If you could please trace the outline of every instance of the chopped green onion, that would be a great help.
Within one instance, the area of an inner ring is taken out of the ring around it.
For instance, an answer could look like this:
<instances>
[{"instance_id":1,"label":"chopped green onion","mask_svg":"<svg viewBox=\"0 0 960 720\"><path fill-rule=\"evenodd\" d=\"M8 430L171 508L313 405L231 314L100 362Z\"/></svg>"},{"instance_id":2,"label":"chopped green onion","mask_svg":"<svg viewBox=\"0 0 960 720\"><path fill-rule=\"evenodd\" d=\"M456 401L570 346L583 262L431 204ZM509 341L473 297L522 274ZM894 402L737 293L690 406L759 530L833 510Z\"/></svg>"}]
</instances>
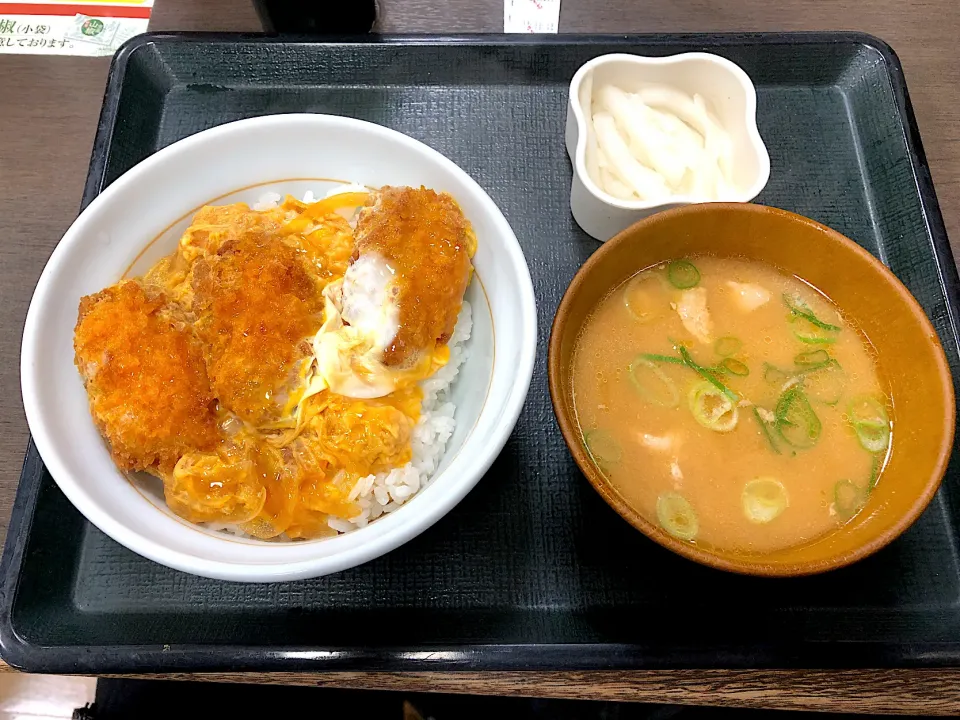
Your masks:
<instances>
[{"instance_id":1,"label":"chopped green onion","mask_svg":"<svg viewBox=\"0 0 960 720\"><path fill-rule=\"evenodd\" d=\"M719 367L731 374L742 377L749 375L750 371L748 366L744 363L731 357L727 357L721 362Z\"/></svg>"},{"instance_id":2,"label":"chopped green onion","mask_svg":"<svg viewBox=\"0 0 960 720\"><path fill-rule=\"evenodd\" d=\"M721 337L715 342L714 347L716 354L722 357L727 357L736 354L742 347L742 341L734 337L726 336L728 337Z\"/></svg>"},{"instance_id":3,"label":"chopped green onion","mask_svg":"<svg viewBox=\"0 0 960 720\"><path fill-rule=\"evenodd\" d=\"M824 404L835 405L842 397L846 387L846 377L839 363L832 359L825 363L805 370L802 374L803 387L808 396Z\"/></svg>"},{"instance_id":4,"label":"chopped green onion","mask_svg":"<svg viewBox=\"0 0 960 720\"><path fill-rule=\"evenodd\" d=\"M798 294L782 293L782 301L791 312L804 313L813 313L810 307L802 297Z\"/></svg>"},{"instance_id":5,"label":"chopped green onion","mask_svg":"<svg viewBox=\"0 0 960 720\"><path fill-rule=\"evenodd\" d=\"M688 261L684 260L678 260L669 263L667 267L667 276L670 283L677 289L687 289L692 288L699 284L701 277L699 272L695 265Z\"/></svg>"},{"instance_id":6,"label":"chopped green onion","mask_svg":"<svg viewBox=\"0 0 960 720\"><path fill-rule=\"evenodd\" d=\"M771 432L770 425L761 415L757 406L752 406L753 413L772 451L777 454L782 454L776 443L773 433Z\"/></svg>"},{"instance_id":7,"label":"chopped green onion","mask_svg":"<svg viewBox=\"0 0 960 720\"><path fill-rule=\"evenodd\" d=\"M835 484L834 493L834 506L838 514L842 517L847 518L851 517L861 510L866 503L868 494L864 489L849 480L842 480Z\"/></svg>"},{"instance_id":8,"label":"chopped green onion","mask_svg":"<svg viewBox=\"0 0 960 720\"><path fill-rule=\"evenodd\" d=\"M775 412L777 429L780 437L790 445L800 449L807 449L816 444L819 439L822 429L822 425L800 386L793 386L781 394L776 406Z\"/></svg>"},{"instance_id":9,"label":"chopped green onion","mask_svg":"<svg viewBox=\"0 0 960 720\"><path fill-rule=\"evenodd\" d=\"M802 342L808 344L831 344L837 341L838 331L828 330L824 329L813 323L804 316L795 315L790 317L790 322L793 326L792 331L795 337Z\"/></svg>"},{"instance_id":10,"label":"chopped green onion","mask_svg":"<svg viewBox=\"0 0 960 720\"><path fill-rule=\"evenodd\" d=\"M801 318L793 318L790 322L801 323L801 327L793 327L793 336L799 341L808 345L831 345L837 341L837 335L838 334L817 328L802 327L802 323L806 321Z\"/></svg>"},{"instance_id":11,"label":"chopped green onion","mask_svg":"<svg viewBox=\"0 0 960 720\"><path fill-rule=\"evenodd\" d=\"M679 406L680 396L675 384L653 361L643 356L639 356L628 366L628 373L632 384L639 394L650 402L665 407L673 408Z\"/></svg>"},{"instance_id":12,"label":"chopped green onion","mask_svg":"<svg viewBox=\"0 0 960 720\"><path fill-rule=\"evenodd\" d=\"M871 453L878 454L886 450L889 444L890 432L888 425L877 425L866 423L858 423L854 427L859 441L862 447Z\"/></svg>"},{"instance_id":13,"label":"chopped green onion","mask_svg":"<svg viewBox=\"0 0 960 720\"><path fill-rule=\"evenodd\" d=\"M778 389L782 389L784 385L795 376L768 363L764 363L764 380Z\"/></svg>"},{"instance_id":14,"label":"chopped green onion","mask_svg":"<svg viewBox=\"0 0 960 720\"><path fill-rule=\"evenodd\" d=\"M699 528L697 516L689 502L680 495L673 493L667 493L658 497L656 509L658 519L660 524L667 533L681 540L688 541L693 540L697 535Z\"/></svg>"},{"instance_id":15,"label":"chopped green onion","mask_svg":"<svg viewBox=\"0 0 960 720\"><path fill-rule=\"evenodd\" d=\"M838 333L843 329L839 326L824 322L818 318L808 304L798 295L791 295L785 292L782 297L784 303L795 317L801 317L822 330Z\"/></svg>"},{"instance_id":16,"label":"chopped green onion","mask_svg":"<svg viewBox=\"0 0 960 720\"><path fill-rule=\"evenodd\" d=\"M870 395L859 395L851 400L848 410L850 419L853 424L861 423L880 424L885 424L889 423L889 417L884 405L874 397Z\"/></svg>"},{"instance_id":17,"label":"chopped green onion","mask_svg":"<svg viewBox=\"0 0 960 720\"><path fill-rule=\"evenodd\" d=\"M798 340L808 344L829 344L835 342L842 327L822 321L818 318L810 307L800 296L784 293L782 297L784 303L790 311L790 321L793 326L793 333Z\"/></svg>"},{"instance_id":18,"label":"chopped green onion","mask_svg":"<svg viewBox=\"0 0 960 720\"><path fill-rule=\"evenodd\" d=\"M831 344L836 342L836 338L828 336L819 336L807 334L800 332L794 332L795 338L802 342L809 344L820 345Z\"/></svg>"},{"instance_id":19,"label":"chopped green onion","mask_svg":"<svg viewBox=\"0 0 960 720\"><path fill-rule=\"evenodd\" d=\"M789 505L786 489L780 481L769 477L761 477L750 481L745 486L741 496L743 509L747 519L754 523L761 524L766 524L777 518Z\"/></svg>"},{"instance_id":20,"label":"chopped green onion","mask_svg":"<svg viewBox=\"0 0 960 720\"><path fill-rule=\"evenodd\" d=\"M826 350L821 349L819 350L803 352L795 356L794 361L798 367L809 368L822 366L830 362L831 358L829 354Z\"/></svg>"},{"instance_id":21,"label":"chopped green onion","mask_svg":"<svg viewBox=\"0 0 960 720\"><path fill-rule=\"evenodd\" d=\"M738 406L709 382L701 382L691 388L688 394L688 406L697 422L707 428L717 432L729 432L738 424Z\"/></svg>"},{"instance_id":22,"label":"chopped green onion","mask_svg":"<svg viewBox=\"0 0 960 720\"><path fill-rule=\"evenodd\" d=\"M674 356L650 353L646 353L639 356L644 359L655 362L683 365L687 364L682 359Z\"/></svg>"},{"instance_id":23,"label":"chopped green onion","mask_svg":"<svg viewBox=\"0 0 960 720\"><path fill-rule=\"evenodd\" d=\"M716 377L710 370L700 365L695 362L687 349L682 345L675 346L686 365L699 374L712 385L723 393L732 403L736 403L739 399L738 395L723 384Z\"/></svg>"},{"instance_id":24,"label":"chopped green onion","mask_svg":"<svg viewBox=\"0 0 960 720\"><path fill-rule=\"evenodd\" d=\"M589 431L584 434L584 443L588 452L599 468L604 469L619 462L622 457L622 450L620 445L607 431L597 429Z\"/></svg>"},{"instance_id":25,"label":"chopped green onion","mask_svg":"<svg viewBox=\"0 0 960 720\"><path fill-rule=\"evenodd\" d=\"M872 459L871 466L870 475L868 483L868 492L871 492L876 486L879 480L880 475L882 471L882 464L883 456L879 454L875 454Z\"/></svg>"},{"instance_id":26,"label":"chopped green onion","mask_svg":"<svg viewBox=\"0 0 960 720\"><path fill-rule=\"evenodd\" d=\"M850 404L848 412L851 423L863 448L872 453L882 453L888 448L891 432L889 417L883 405L873 397L864 395L853 399Z\"/></svg>"},{"instance_id":27,"label":"chopped green onion","mask_svg":"<svg viewBox=\"0 0 960 720\"><path fill-rule=\"evenodd\" d=\"M795 380L801 384L809 397L829 405L835 405L842 397L846 384L846 378L839 363L827 355L825 351L820 350L800 354L794 359L798 366L797 370L792 372L783 370L768 363L764 363L764 381L779 389L783 389L788 382ZM818 363L823 357L827 358L826 362Z\"/></svg>"},{"instance_id":28,"label":"chopped green onion","mask_svg":"<svg viewBox=\"0 0 960 720\"><path fill-rule=\"evenodd\" d=\"M626 308L637 321L644 323L653 319L661 308L654 296L640 289L641 285L650 283L661 282L654 274L641 274L631 279L627 284L624 290L624 303Z\"/></svg>"}]
</instances>

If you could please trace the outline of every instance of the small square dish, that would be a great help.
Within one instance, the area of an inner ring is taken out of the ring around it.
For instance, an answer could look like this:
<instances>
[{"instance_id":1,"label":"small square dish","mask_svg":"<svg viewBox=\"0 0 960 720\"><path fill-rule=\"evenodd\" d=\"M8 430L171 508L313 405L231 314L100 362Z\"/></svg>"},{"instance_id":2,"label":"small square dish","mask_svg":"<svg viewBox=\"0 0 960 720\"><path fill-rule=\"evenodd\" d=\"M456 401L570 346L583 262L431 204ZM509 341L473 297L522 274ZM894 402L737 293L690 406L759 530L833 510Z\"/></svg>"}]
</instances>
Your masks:
<instances>
[{"instance_id":1,"label":"small square dish","mask_svg":"<svg viewBox=\"0 0 960 720\"><path fill-rule=\"evenodd\" d=\"M570 83L566 130L567 150L573 166L570 201L572 214L584 231L602 242L652 213L696 202L749 202L762 191L770 176L770 158L756 125L756 89L744 69L725 58L711 53L693 52L664 57L654 57L617 53L594 58L577 70ZM713 182L703 176L718 163L720 178ZM636 153L644 162L633 161ZM598 126L604 119L609 127Z\"/></svg>"}]
</instances>

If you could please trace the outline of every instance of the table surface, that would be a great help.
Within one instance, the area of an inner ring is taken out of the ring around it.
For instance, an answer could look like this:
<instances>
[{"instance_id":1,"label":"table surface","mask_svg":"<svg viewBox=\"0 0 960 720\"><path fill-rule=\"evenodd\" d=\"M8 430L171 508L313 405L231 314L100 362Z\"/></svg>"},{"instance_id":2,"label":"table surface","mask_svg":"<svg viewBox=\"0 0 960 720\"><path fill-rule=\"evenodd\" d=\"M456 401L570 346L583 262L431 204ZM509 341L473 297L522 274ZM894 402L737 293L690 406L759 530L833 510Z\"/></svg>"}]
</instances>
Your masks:
<instances>
[{"instance_id":1,"label":"table surface","mask_svg":"<svg viewBox=\"0 0 960 720\"><path fill-rule=\"evenodd\" d=\"M18 377L20 336L29 300L45 261L77 213L109 63L108 59L2 55L0 63L0 239L0 462L0 533L5 535L28 434L22 409ZM960 73L954 60L960 17L960 1L944 0L678 0L563 0L559 28L566 33L851 30L873 33L890 43L900 55L955 256L960 246ZM247 674L206 676L210 679L476 693L870 712L960 715L960 671L675 671L543 673L333 673L325 675ZM392 33L454 33L502 31L501 0L381 0L380 31ZM157 0L151 30L257 31L260 27L249 0Z\"/></svg>"}]
</instances>

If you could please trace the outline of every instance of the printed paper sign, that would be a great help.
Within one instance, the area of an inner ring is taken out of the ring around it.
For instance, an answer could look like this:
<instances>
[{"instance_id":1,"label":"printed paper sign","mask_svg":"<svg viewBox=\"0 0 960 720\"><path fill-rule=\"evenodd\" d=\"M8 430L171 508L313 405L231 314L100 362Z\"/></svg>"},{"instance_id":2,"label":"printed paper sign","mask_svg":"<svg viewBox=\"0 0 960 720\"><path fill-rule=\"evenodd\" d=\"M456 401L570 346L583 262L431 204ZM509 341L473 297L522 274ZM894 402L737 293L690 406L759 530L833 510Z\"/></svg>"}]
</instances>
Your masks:
<instances>
[{"instance_id":1,"label":"printed paper sign","mask_svg":"<svg viewBox=\"0 0 960 720\"><path fill-rule=\"evenodd\" d=\"M60 0L37 0L28 3L0 0L0 53L43 54L91 56L109 56L129 38L146 31L154 0L99 0L95 2L83 2Z\"/></svg>"},{"instance_id":2,"label":"printed paper sign","mask_svg":"<svg viewBox=\"0 0 960 720\"><path fill-rule=\"evenodd\" d=\"M559 24L560 0L504 0L504 33L557 33Z\"/></svg>"}]
</instances>

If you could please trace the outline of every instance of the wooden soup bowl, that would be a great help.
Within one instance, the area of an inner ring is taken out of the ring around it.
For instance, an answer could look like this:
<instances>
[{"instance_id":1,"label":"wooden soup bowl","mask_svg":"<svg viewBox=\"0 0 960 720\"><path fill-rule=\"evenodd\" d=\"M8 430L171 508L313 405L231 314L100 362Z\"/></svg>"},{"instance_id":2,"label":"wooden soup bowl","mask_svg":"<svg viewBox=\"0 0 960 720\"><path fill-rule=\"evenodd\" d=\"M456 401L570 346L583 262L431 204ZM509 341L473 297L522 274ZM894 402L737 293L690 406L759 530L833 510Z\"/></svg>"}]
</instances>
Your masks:
<instances>
[{"instance_id":1,"label":"wooden soup bowl","mask_svg":"<svg viewBox=\"0 0 960 720\"><path fill-rule=\"evenodd\" d=\"M934 328L913 296L885 266L853 241L812 220L780 209L751 204L715 203L688 206L653 215L633 225L600 247L577 273L563 297L553 323L548 360L549 384L555 413L565 441L582 472L597 491L624 519L657 543L689 559L717 568L751 575L790 576L813 574L845 566L876 552L899 536L917 519L936 493L950 457L955 429L954 389L947 361ZM889 461L865 508L849 523L809 543L760 555L710 550L673 537L633 509L591 461L584 446L573 403L572 360L581 326L602 299L635 273L663 261L700 255L761 260L808 282L827 294L866 335L876 348L880 373L892 394L894 409L894 433Z\"/></svg>"}]
</instances>

